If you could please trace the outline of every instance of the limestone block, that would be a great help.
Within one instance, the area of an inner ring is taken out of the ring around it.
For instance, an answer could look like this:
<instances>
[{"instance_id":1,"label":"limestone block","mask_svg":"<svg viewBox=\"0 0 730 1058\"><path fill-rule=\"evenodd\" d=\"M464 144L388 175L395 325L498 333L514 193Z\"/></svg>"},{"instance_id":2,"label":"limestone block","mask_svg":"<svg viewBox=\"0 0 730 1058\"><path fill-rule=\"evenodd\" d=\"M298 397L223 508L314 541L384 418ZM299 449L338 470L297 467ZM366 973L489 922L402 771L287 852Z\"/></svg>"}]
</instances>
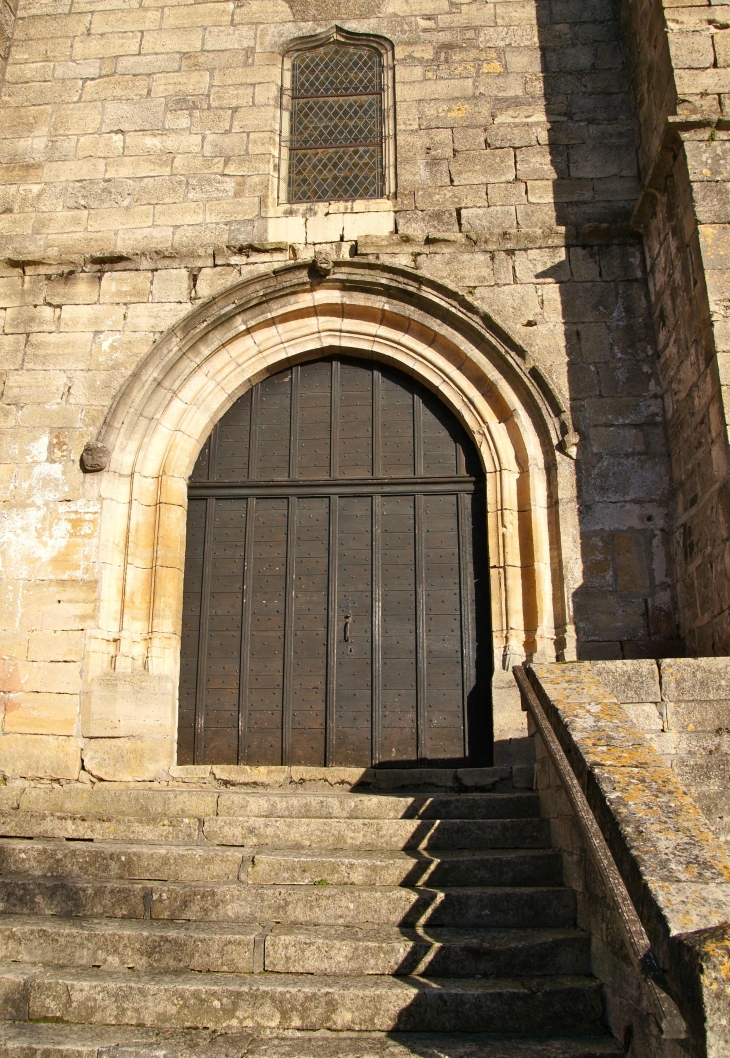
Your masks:
<instances>
[{"instance_id":1,"label":"limestone block","mask_svg":"<svg viewBox=\"0 0 730 1058\"><path fill-rule=\"evenodd\" d=\"M95 677L82 693L81 724L83 737L105 738L140 737L151 740L173 738L175 730L175 697L173 680L170 676L150 674L144 671L129 672L112 672Z\"/></svg>"},{"instance_id":2,"label":"limestone block","mask_svg":"<svg viewBox=\"0 0 730 1058\"><path fill-rule=\"evenodd\" d=\"M85 770L97 778L120 782L153 781L159 772L170 767L175 761L175 744L173 738L146 738L142 739L126 738L96 738L89 740L83 750L83 759Z\"/></svg>"},{"instance_id":3,"label":"limestone block","mask_svg":"<svg viewBox=\"0 0 730 1058\"><path fill-rule=\"evenodd\" d=\"M714 701L730 699L730 658L722 657L700 657L698 658L683 658L663 659L658 662L663 690L670 702L697 700L704 701Z\"/></svg>"},{"instance_id":4,"label":"limestone block","mask_svg":"<svg viewBox=\"0 0 730 1058\"><path fill-rule=\"evenodd\" d=\"M288 784L291 776L291 768L284 766L256 766L234 765L214 765L212 770L214 778L221 782L231 785L252 786L278 786Z\"/></svg>"},{"instance_id":5,"label":"limestone block","mask_svg":"<svg viewBox=\"0 0 730 1058\"><path fill-rule=\"evenodd\" d=\"M515 172L514 153L510 148L475 151L469 151L459 152L451 162L450 167L452 177L454 184L496 183L515 180Z\"/></svg>"},{"instance_id":6,"label":"limestone block","mask_svg":"<svg viewBox=\"0 0 730 1058\"><path fill-rule=\"evenodd\" d=\"M190 295L190 284L187 269L161 269L154 274L152 294L153 302L188 302Z\"/></svg>"},{"instance_id":7,"label":"limestone block","mask_svg":"<svg viewBox=\"0 0 730 1058\"><path fill-rule=\"evenodd\" d=\"M100 302L105 303L146 302L148 298L150 283L153 274L148 271L127 271L123 272L108 272L101 279Z\"/></svg>"},{"instance_id":8,"label":"limestone block","mask_svg":"<svg viewBox=\"0 0 730 1058\"><path fill-rule=\"evenodd\" d=\"M100 331L119 330L123 326L124 318L124 311L120 306L112 305L64 305L61 311L61 330L70 332L85 331ZM97 210L95 214L100 215L123 213L129 214L132 210Z\"/></svg>"},{"instance_id":9,"label":"limestone block","mask_svg":"<svg viewBox=\"0 0 730 1058\"><path fill-rule=\"evenodd\" d=\"M514 206L496 206L485 209L481 207L467 208L462 210L462 227L463 231L482 232L491 232L509 230L516 228L516 214Z\"/></svg>"},{"instance_id":10,"label":"limestone block","mask_svg":"<svg viewBox=\"0 0 730 1058\"><path fill-rule=\"evenodd\" d=\"M97 301L99 288L99 275L84 273L77 273L67 276L51 278L48 283L46 295L46 303L59 305L70 304L90 304Z\"/></svg>"},{"instance_id":11,"label":"limestone block","mask_svg":"<svg viewBox=\"0 0 730 1058\"><path fill-rule=\"evenodd\" d=\"M42 631L32 632L28 638L27 658L31 661L81 661L83 652L83 631Z\"/></svg>"},{"instance_id":12,"label":"limestone block","mask_svg":"<svg viewBox=\"0 0 730 1058\"><path fill-rule=\"evenodd\" d=\"M639 660L593 661L589 663L591 672L602 681L621 704L657 702L661 701L661 695L657 662L649 658Z\"/></svg>"},{"instance_id":13,"label":"limestone block","mask_svg":"<svg viewBox=\"0 0 730 1058\"><path fill-rule=\"evenodd\" d=\"M28 693L8 694L5 707L4 732L9 733L49 734L70 736L74 734L78 711L78 695L48 692Z\"/></svg>"},{"instance_id":14,"label":"limestone block","mask_svg":"<svg viewBox=\"0 0 730 1058\"><path fill-rule=\"evenodd\" d=\"M0 770L6 775L18 775L22 777L34 778L77 779L80 768L80 748L77 738L12 733L0 736Z\"/></svg>"},{"instance_id":15,"label":"limestone block","mask_svg":"<svg viewBox=\"0 0 730 1058\"><path fill-rule=\"evenodd\" d=\"M43 692L51 688L57 693L68 694L78 694L80 675L80 664L76 662L17 661L16 675L19 682L18 690L29 692Z\"/></svg>"}]
</instances>

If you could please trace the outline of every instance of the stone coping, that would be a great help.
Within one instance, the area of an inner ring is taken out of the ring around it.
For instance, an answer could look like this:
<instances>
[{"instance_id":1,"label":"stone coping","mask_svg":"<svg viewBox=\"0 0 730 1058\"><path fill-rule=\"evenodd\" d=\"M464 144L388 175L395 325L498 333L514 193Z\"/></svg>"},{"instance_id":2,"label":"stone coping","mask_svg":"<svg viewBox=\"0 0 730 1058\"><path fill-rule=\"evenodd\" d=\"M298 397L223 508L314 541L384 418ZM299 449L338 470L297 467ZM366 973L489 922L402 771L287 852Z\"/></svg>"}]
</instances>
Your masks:
<instances>
[{"instance_id":1,"label":"stone coping","mask_svg":"<svg viewBox=\"0 0 730 1058\"><path fill-rule=\"evenodd\" d=\"M647 738L634 726L623 708L586 662L528 665L528 678L582 786L670 984L671 992L691 1027L694 1039L703 1039L702 1053L718 1057L730 1053L730 858L710 828L708 822Z\"/></svg>"}]
</instances>

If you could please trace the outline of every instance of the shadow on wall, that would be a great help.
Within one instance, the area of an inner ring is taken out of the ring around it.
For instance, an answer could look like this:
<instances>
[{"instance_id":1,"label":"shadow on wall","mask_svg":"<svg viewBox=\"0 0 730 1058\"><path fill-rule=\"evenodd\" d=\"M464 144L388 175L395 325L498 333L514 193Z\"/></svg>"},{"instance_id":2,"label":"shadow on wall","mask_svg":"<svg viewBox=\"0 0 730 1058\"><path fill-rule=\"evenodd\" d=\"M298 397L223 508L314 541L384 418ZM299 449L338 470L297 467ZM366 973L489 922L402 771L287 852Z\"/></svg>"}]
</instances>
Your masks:
<instances>
[{"instance_id":1,"label":"shadow on wall","mask_svg":"<svg viewBox=\"0 0 730 1058\"><path fill-rule=\"evenodd\" d=\"M631 100L620 44L620 27L612 0L536 0L542 71L541 82L548 122L546 143L533 145L525 125L527 148L517 150L517 177L527 181L527 226L537 228L558 224L567 228L567 247L542 252L555 260L535 270L536 282L556 282L565 335L569 396L574 428L578 431L577 481L584 582L572 593L579 659L658 657L683 653L676 622L676 605L668 567L668 539L672 509L669 460L642 241L629 225L639 191Z\"/></svg>"}]
</instances>

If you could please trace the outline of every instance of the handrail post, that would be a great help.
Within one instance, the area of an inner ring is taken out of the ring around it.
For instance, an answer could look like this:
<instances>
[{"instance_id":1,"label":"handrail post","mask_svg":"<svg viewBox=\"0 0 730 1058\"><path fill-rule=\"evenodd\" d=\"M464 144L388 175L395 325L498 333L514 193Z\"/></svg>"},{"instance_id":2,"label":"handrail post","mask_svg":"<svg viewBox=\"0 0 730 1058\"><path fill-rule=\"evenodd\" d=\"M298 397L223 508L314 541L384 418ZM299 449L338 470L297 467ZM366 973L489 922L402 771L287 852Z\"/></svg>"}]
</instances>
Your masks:
<instances>
[{"instance_id":1,"label":"handrail post","mask_svg":"<svg viewBox=\"0 0 730 1058\"><path fill-rule=\"evenodd\" d=\"M603 882L607 896L615 912L629 956L642 984L663 1037L669 1039L685 1039L688 1035L687 1026L676 1004L666 990L664 978L648 937L634 906L624 882L581 786L528 678L525 666L517 665L512 670L521 693L523 706L532 719L561 782L562 787L575 814L579 829L593 861Z\"/></svg>"}]
</instances>

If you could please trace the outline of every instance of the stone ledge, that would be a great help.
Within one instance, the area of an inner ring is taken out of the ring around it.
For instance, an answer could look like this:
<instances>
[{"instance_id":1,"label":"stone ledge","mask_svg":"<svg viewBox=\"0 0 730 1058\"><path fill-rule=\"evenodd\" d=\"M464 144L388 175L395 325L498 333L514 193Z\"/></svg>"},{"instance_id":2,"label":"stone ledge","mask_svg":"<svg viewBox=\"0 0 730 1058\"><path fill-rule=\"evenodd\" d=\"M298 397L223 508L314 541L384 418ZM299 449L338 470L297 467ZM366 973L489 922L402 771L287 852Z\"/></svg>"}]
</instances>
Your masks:
<instances>
[{"instance_id":1,"label":"stone ledge","mask_svg":"<svg viewBox=\"0 0 730 1058\"><path fill-rule=\"evenodd\" d=\"M726 989L730 971L730 860L697 807L646 737L632 724L626 712L588 663L530 665L528 677L587 797L678 1002L696 1041L702 1041L698 1053L720 1057L730 1049L730 1022L725 995L718 1000L718 990Z\"/></svg>"}]
</instances>

